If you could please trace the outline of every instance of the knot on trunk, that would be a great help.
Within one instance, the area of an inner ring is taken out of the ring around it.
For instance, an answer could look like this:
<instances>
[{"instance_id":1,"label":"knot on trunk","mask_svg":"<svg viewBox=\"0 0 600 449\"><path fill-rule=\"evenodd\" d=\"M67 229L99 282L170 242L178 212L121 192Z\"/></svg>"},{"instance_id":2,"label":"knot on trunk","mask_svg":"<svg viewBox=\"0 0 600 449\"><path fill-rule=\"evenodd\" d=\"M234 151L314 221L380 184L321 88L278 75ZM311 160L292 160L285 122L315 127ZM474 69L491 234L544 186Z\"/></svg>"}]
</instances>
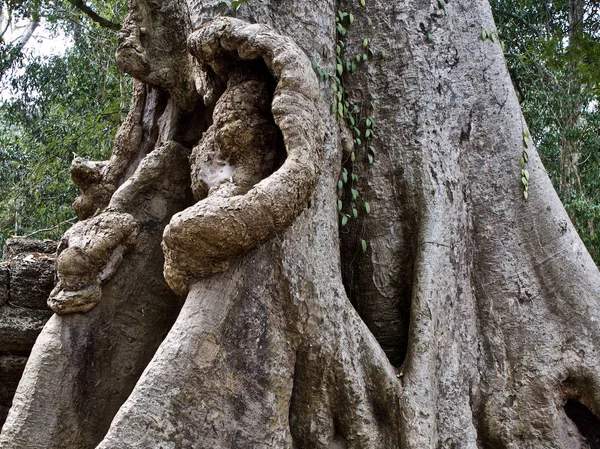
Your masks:
<instances>
[{"instance_id":1,"label":"knot on trunk","mask_svg":"<svg viewBox=\"0 0 600 449\"><path fill-rule=\"evenodd\" d=\"M101 299L101 285L112 276L121 262L124 252L135 242L138 232L137 223L131 214L108 211L90 219L77 223L65 234L58 250L59 254L56 263L58 283L49 296L48 305L55 312L60 314L80 312L86 312L93 308Z\"/></svg>"},{"instance_id":2,"label":"knot on trunk","mask_svg":"<svg viewBox=\"0 0 600 449\"><path fill-rule=\"evenodd\" d=\"M288 227L307 205L316 184L322 157L322 134L320 117L315 105L319 84L306 55L290 38L279 35L266 26L225 17L214 20L192 34L188 40L188 49L199 63L203 82L200 87L205 98L217 97L212 124L192 153L192 187L198 203L174 216L164 232L165 278L175 292L183 296L195 280L227 269L232 259L262 244Z\"/></svg>"},{"instance_id":3,"label":"knot on trunk","mask_svg":"<svg viewBox=\"0 0 600 449\"><path fill-rule=\"evenodd\" d=\"M167 91L181 108L188 111L193 109L198 96L193 88L189 65L189 56L186 51L186 38L191 26L183 1L179 0L167 2L151 0L130 0L128 13L123 22L120 34L120 41L117 53L117 62L122 71L147 84Z\"/></svg>"},{"instance_id":4,"label":"knot on trunk","mask_svg":"<svg viewBox=\"0 0 600 449\"><path fill-rule=\"evenodd\" d=\"M103 172L107 165L107 161L90 161L80 157L76 157L72 162L70 171L73 182L81 189L82 195L76 198L72 206L78 218L82 220L93 216L98 210L103 208L107 205L114 190L113 186L109 186L104 182L104 177Z\"/></svg>"}]
</instances>

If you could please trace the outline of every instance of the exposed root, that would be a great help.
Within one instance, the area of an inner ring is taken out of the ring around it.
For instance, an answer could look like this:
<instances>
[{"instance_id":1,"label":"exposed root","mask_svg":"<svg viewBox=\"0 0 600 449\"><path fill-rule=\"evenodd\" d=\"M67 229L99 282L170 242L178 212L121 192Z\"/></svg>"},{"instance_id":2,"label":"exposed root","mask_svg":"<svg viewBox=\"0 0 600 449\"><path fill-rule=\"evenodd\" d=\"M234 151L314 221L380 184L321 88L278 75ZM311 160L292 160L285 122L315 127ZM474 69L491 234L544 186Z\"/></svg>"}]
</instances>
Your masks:
<instances>
[{"instance_id":1,"label":"exposed root","mask_svg":"<svg viewBox=\"0 0 600 449\"><path fill-rule=\"evenodd\" d=\"M322 139L319 115L316 109L317 81L309 60L290 38L276 34L265 25L251 25L239 20L228 18L219 18L192 34L188 41L190 51L210 73L223 82L232 80L215 109L214 126L203 138L193 159L194 165L196 195L201 197L212 188L219 195L212 195L173 217L164 234L163 249L166 257L165 278L177 294L185 295L190 285L199 278L227 269L232 258L260 245L288 227L306 206L316 184L322 152ZM232 58L249 59L262 58L278 81L271 107L274 120L281 130L287 153L285 163L274 173L258 182L271 169L265 160L274 161L272 153L264 149L257 151L255 147L265 145L265 134L252 129L265 119L261 112L260 97L245 94L244 100L251 100L249 109L243 112L254 118L250 123L239 124L235 97L244 94L243 82L252 82L246 77L230 77ZM232 177L223 176L230 164ZM213 155L222 160L213 162ZM227 187L227 182L236 185Z\"/></svg>"},{"instance_id":2,"label":"exposed root","mask_svg":"<svg viewBox=\"0 0 600 449\"><path fill-rule=\"evenodd\" d=\"M86 312L93 308L101 299L101 284L112 276L121 262L125 250L135 242L138 233L137 222L130 214L109 211L90 219L77 223L65 233L62 244L63 248L57 259L57 271L59 282L50 295L48 302L49 307L56 313L65 313Z\"/></svg>"},{"instance_id":3,"label":"exposed root","mask_svg":"<svg viewBox=\"0 0 600 449\"><path fill-rule=\"evenodd\" d=\"M82 194L74 202L73 209L80 220L84 220L105 209L118 186L139 149L143 134L142 123L144 109L146 102L146 87L141 83L135 81L132 104L128 116L121 126L115 137L113 152L109 161L95 162L78 157L73 160L71 167L71 175L74 182L81 190Z\"/></svg>"},{"instance_id":4,"label":"exposed root","mask_svg":"<svg viewBox=\"0 0 600 449\"><path fill-rule=\"evenodd\" d=\"M142 160L136 172L114 193L106 211L89 219L77 223L65 233L59 251L57 262L57 274L59 282L48 299L48 304L54 312L62 314L90 311L100 300L102 285L112 277L118 268L126 251L135 244L141 226L146 222L165 219L168 214L169 206L158 200L151 203L149 207L139 209L139 204L143 198L149 197L161 189L168 189L171 183L189 184L189 174L179 172L181 157L189 152L180 145L171 141L161 145Z\"/></svg>"},{"instance_id":5,"label":"exposed root","mask_svg":"<svg viewBox=\"0 0 600 449\"><path fill-rule=\"evenodd\" d=\"M302 346L299 351L294 378L294 387L290 415L290 424L296 447L311 448L346 448L351 449L384 448L398 448L400 440L399 411L401 386L392 367L376 341L348 304L348 311L343 315L344 326L322 324L323 331L318 340Z\"/></svg>"}]
</instances>

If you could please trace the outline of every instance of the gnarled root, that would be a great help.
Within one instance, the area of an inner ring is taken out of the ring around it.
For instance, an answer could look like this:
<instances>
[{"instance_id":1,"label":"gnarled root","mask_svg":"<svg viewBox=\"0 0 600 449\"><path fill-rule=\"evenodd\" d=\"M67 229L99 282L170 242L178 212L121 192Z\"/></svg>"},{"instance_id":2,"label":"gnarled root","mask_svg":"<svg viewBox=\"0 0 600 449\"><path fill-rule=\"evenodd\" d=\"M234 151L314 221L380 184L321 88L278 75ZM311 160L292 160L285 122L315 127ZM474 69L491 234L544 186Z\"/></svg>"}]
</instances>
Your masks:
<instances>
[{"instance_id":1,"label":"gnarled root","mask_svg":"<svg viewBox=\"0 0 600 449\"><path fill-rule=\"evenodd\" d=\"M80 222L73 226L63 237L62 249L57 259L57 273L59 282L50 295L48 302L49 307L56 313L65 313L86 312L93 308L101 299L101 284L112 276L121 262L125 250L135 242L138 233L137 222L130 214L108 211L91 219Z\"/></svg>"},{"instance_id":2,"label":"gnarled root","mask_svg":"<svg viewBox=\"0 0 600 449\"><path fill-rule=\"evenodd\" d=\"M191 35L188 41L189 50L215 78L227 79L231 66L231 52L243 59L251 60L262 58L278 81L271 107L274 120L281 130L288 157L281 168L255 185L246 194L226 197L212 195L173 217L164 234L163 247L166 259L164 272L166 280L176 293L185 296L191 283L204 276L227 269L231 259L262 244L289 226L306 206L311 196L317 180L322 150L321 124L315 104L317 96L317 80L307 57L290 38L278 35L264 25L250 24L231 18L218 18ZM217 135L237 118L227 107L216 105L214 121L220 127L212 131ZM238 172L244 171L244 158L238 155ZM202 141L213 138L210 132ZM220 153L227 153L227 148L221 148ZM246 152L252 151L252 145L248 145ZM231 147L228 153L236 153Z\"/></svg>"},{"instance_id":3,"label":"gnarled root","mask_svg":"<svg viewBox=\"0 0 600 449\"><path fill-rule=\"evenodd\" d=\"M71 167L71 176L73 181L80 189L82 194L76 198L72 207L80 221L89 218L105 209L109 203L112 195L118 187L136 155L142 139L142 121L143 113L146 102L146 87L141 83L135 81L132 104L128 116L121 126L115 137L114 148L110 160L100 162L90 161L77 156L73 161Z\"/></svg>"}]
</instances>

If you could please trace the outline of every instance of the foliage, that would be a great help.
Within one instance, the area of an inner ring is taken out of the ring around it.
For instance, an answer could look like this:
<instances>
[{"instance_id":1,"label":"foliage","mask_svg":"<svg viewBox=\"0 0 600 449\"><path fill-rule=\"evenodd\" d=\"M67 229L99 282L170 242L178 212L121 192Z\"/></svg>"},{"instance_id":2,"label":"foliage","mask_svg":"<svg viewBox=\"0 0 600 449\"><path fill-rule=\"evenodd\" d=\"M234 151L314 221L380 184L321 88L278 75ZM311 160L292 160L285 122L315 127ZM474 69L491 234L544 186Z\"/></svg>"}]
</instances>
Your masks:
<instances>
[{"instance_id":1,"label":"foliage","mask_svg":"<svg viewBox=\"0 0 600 449\"><path fill-rule=\"evenodd\" d=\"M111 151L113 137L125 111L123 105L128 105L129 85L117 71L114 57L117 41L116 33L98 26L65 2L39 4L38 12L46 19L46 28L63 33L71 43L62 56L33 56L26 48L22 51L3 46L4 52L0 56L0 63L5 70L1 81L3 92L0 102L0 244L11 235L25 235L40 229L53 228L35 235L41 238L57 238L71 224L63 222L74 217L70 206L77 192L69 177L69 166L75 155L97 160L106 159ZM14 5L13 17L27 18L25 9L35 7L35 2L24 2ZM97 2L97 11L107 15L109 2ZM119 8L113 3L113 12Z\"/></svg>"},{"instance_id":2,"label":"foliage","mask_svg":"<svg viewBox=\"0 0 600 449\"><path fill-rule=\"evenodd\" d=\"M600 265L600 243L596 229L600 221L600 121L599 101L600 95L600 3L589 0L561 0L557 2L524 0L492 0L491 4L497 24L499 37L504 41L506 59L530 132L555 187L577 230L596 262ZM564 160L570 150L575 167L575 171L569 171ZM573 12L578 8L581 12L578 18Z\"/></svg>"}]
</instances>

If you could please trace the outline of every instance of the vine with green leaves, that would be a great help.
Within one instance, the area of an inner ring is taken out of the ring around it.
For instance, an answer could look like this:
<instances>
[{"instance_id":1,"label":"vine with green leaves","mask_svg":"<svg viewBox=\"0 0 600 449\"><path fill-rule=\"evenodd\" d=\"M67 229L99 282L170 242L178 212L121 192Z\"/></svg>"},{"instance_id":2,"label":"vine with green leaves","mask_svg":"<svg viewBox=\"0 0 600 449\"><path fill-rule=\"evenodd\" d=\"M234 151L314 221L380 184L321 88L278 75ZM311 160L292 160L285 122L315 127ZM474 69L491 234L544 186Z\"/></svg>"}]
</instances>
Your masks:
<instances>
[{"instance_id":1,"label":"vine with green leaves","mask_svg":"<svg viewBox=\"0 0 600 449\"><path fill-rule=\"evenodd\" d=\"M376 51L370 38L365 36L359 49L352 54L345 41L347 34L354 24L356 16L350 11L343 11L339 10L335 17L337 35L335 72L331 74L320 67L313 60L313 68L322 80L326 82L331 82L331 87L334 97L331 107L331 113L344 122L351 134L352 140L352 150L342 162L342 170L337 185L341 197L336 201L342 229L353 219L358 219L360 213L371 214L371 208L367 193L358 189L359 173L357 161L360 156L369 165L374 164L377 152L373 144L373 139L375 135L375 120L374 116L375 102L375 97L372 93L368 93L368 100L364 101L359 104L353 103L348 92L344 86L344 79L354 74L363 66L375 58L389 58L385 50ZM368 245L363 228L360 234L360 249L366 254ZM372 20L366 16L368 26L372 26ZM365 0L360 0L361 8L366 6ZM368 176L368 173L364 173L360 176ZM367 187L372 184L367 181Z\"/></svg>"}]
</instances>

